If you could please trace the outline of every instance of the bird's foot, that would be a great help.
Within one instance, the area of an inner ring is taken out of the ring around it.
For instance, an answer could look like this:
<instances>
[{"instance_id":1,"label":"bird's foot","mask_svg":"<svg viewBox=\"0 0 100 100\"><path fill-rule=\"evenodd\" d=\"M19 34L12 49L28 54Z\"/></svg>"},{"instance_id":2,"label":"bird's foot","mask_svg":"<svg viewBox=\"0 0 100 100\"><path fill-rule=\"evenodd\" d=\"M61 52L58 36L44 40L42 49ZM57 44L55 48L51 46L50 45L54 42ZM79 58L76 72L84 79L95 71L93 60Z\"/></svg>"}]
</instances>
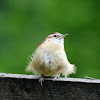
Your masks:
<instances>
[{"instance_id":1,"label":"bird's foot","mask_svg":"<svg viewBox=\"0 0 100 100\"><path fill-rule=\"evenodd\" d=\"M52 75L54 76L51 78L55 79L60 78L60 74L56 75Z\"/></svg>"},{"instance_id":2,"label":"bird's foot","mask_svg":"<svg viewBox=\"0 0 100 100\"><path fill-rule=\"evenodd\" d=\"M44 75L42 75L40 79L39 80L39 81L41 85L42 86L43 86L42 82L44 81Z\"/></svg>"}]
</instances>

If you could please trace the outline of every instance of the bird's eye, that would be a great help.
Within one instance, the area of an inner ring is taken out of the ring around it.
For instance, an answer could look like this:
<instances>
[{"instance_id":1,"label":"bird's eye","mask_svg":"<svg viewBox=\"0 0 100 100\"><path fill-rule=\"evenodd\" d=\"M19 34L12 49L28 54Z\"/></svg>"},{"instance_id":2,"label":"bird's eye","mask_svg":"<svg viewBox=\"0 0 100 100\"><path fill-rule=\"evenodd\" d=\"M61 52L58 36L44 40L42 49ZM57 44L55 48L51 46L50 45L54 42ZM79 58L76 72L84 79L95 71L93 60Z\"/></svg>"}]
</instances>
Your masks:
<instances>
[{"instance_id":1,"label":"bird's eye","mask_svg":"<svg viewBox=\"0 0 100 100\"><path fill-rule=\"evenodd\" d=\"M54 35L54 37L57 37L57 35Z\"/></svg>"}]
</instances>

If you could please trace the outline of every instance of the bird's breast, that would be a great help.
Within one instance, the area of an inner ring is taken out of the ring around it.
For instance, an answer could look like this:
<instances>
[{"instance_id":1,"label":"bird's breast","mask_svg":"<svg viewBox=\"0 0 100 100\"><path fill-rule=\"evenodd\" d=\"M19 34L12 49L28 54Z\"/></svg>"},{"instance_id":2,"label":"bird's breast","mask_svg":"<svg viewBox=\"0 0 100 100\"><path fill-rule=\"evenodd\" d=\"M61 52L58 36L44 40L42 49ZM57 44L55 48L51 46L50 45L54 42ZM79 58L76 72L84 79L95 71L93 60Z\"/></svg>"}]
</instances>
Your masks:
<instances>
[{"instance_id":1,"label":"bird's breast","mask_svg":"<svg viewBox=\"0 0 100 100\"><path fill-rule=\"evenodd\" d=\"M57 45L53 44L48 45L42 44L44 45L39 46L36 51L35 54L33 61L34 69L37 70L37 69L41 72L45 73L46 74L51 74L55 73L59 71L63 68L63 62L66 58L66 54L65 53L64 48L59 45L55 44Z\"/></svg>"},{"instance_id":2,"label":"bird's breast","mask_svg":"<svg viewBox=\"0 0 100 100\"><path fill-rule=\"evenodd\" d=\"M44 66L51 68L49 67L53 68L59 66L57 65L61 65L58 63L62 62L62 61L64 57L63 55L65 55L64 49L61 45L52 43L48 43L50 44L42 45L41 46L38 50L39 58L37 59L41 59L39 61L44 65L46 65Z\"/></svg>"}]
</instances>

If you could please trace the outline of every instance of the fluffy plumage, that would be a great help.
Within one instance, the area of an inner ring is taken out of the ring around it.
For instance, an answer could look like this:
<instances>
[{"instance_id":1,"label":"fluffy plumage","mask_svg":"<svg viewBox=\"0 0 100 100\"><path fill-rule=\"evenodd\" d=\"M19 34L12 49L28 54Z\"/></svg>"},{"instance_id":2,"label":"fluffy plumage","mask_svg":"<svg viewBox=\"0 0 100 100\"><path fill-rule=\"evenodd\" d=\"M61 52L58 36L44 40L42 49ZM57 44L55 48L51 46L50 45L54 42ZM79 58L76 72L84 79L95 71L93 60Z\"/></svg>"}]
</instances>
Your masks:
<instances>
[{"instance_id":1,"label":"fluffy plumage","mask_svg":"<svg viewBox=\"0 0 100 100\"><path fill-rule=\"evenodd\" d=\"M70 64L67 58L64 48L64 38L66 35L61 34L57 32L56 32L52 34L47 37L36 49L36 50L33 55L29 64L26 69L27 71L31 71L37 75L43 74L44 76L47 75L45 76L50 75L57 75L61 73L65 76L68 76L70 74L75 73L75 66L72 64Z\"/></svg>"}]
</instances>

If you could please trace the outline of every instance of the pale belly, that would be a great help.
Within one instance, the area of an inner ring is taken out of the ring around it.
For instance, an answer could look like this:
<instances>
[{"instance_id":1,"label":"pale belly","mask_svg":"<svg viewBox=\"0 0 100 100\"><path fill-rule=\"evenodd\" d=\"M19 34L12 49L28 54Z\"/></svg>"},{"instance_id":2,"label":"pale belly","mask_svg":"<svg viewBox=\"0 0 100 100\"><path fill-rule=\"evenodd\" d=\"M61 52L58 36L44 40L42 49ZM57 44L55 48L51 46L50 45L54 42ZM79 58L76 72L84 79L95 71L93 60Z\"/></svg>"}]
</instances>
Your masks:
<instances>
[{"instance_id":1,"label":"pale belly","mask_svg":"<svg viewBox=\"0 0 100 100\"><path fill-rule=\"evenodd\" d=\"M37 73L41 73L45 75L50 75L48 74L52 75L56 75L60 73L64 70L63 63L66 58L66 55L64 49L62 48L58 45L57 46L41 47L38 49L37 48L36 56L35 54L33 62L33 66L36 72L37 70Z\"/></svg>"},{"instance_id":2,"label":"pale belly","mask_svg":"<svg viewBox=\"0 0 100 100\"><path fill-rule=\"evenodd\" d=\"M62 63L63 59L61 56L62 55L54 54L53 55L48 53L49 54L45 54L44 56L39 57L37 61L34 59L34 65L33 65L35 70L39 73L46 75L56 75L60 73L61 73L61 72L63 69Z\"/></svg>"}]
</instances>

